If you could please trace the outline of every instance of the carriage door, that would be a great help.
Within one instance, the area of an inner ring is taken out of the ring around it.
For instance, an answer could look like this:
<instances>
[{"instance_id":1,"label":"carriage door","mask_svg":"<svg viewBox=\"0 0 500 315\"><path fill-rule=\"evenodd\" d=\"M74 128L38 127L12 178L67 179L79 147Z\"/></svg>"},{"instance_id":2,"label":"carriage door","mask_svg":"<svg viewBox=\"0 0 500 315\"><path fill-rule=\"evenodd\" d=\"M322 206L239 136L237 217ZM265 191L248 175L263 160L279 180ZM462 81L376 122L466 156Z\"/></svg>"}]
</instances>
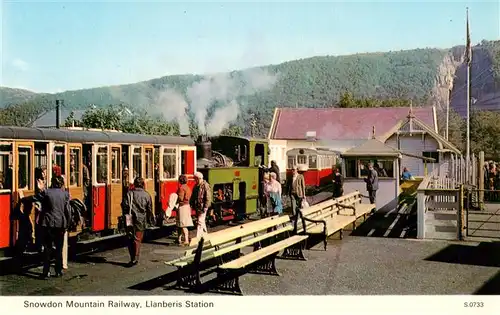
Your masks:
<instances>
[{"instance_id":1,"label":"carriage door","mask_svg":"<svg viewBox=\"0 0 500 315\"><path fill-rule=\"evenodd\" d=\"M84 200L83 192L83 188L82 159L82 144L69 144L69 182L68 180L69 187L69 192L72 199Z\"/></svg>"},{"instance_id":2,"label":"carriage door","mask_svg":"<svg viewBox=\"0 0 500 315\"><path fill-rule=\"evenodd\" d=\"M155 214L155 204L154 200L156 200L156 193L155 188L156 186L154 176L154 146L144 146L144 171L145 189L150 195L153 201L152 206L152 210Z\"/></svg>"},{"instance_id":3,"label":"carriage door","mask_svg":"<svg viewBox=\"0 0 500 315\"><path fill-rule=\"evenodd\" d=\"M109 158L108 153L108 145L94 145L93 150L93 166L92 170L93 190L92 195L93 203L92 226L92 231L103 231L106 227L106 196L108 180L108 162Z\"/></svg>"},{"instance_id":4,"label":"carriage door","mask_svg":"<svg viewBox=\"0 0 500 315\"><path fill-rule=\"evenodd\" d=\"M122 214L121 204L122 200L122 169L121 171L122 162L121 160L122 156L121 147L118 145L111 145L110 159L111 163L110 167L111 177L110 188L109 201L110 199L109 207L108 228L114 229L118 227L118 222L119 218Z\"/></svg>"},{"instance_id":5,"label":"carriage door","mask_svg":"<svg viewBox=\"0 0 500 315\"><path fill-rule=\"evenodd\" d=\"M194 147L180 147L180 171L179 175L182 174L186 175L188 179L188 185L191 189L195 186L194 175L196 171L196 158L195 160L196 153ZM204 179L208 181L210 179L206 178Z\"/></svg>"},{"instance_id":6,"label":"carriage door","mask_svg":"<svg viewBox=\"0 0 500 315\"><path fill-rule=\"evenodd\" d=\"M10 244L11 222L10 218L12 201L11 197L13 182L12 154L13 156L12 147L12 143L0 143L0 249L9 247Z\"/></svg>"}]
</instances>

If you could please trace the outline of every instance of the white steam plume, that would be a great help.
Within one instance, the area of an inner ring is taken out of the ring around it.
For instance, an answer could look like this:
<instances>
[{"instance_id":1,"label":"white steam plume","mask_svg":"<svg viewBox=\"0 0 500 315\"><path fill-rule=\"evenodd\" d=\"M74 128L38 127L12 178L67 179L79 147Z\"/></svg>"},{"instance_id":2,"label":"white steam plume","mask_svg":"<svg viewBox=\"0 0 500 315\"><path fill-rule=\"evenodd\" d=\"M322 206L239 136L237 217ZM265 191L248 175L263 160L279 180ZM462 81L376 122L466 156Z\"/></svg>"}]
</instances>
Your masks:
<instances>
[{"instance_id":1,"label":"white steam plume","mask_svg":"<svg viewBox=\"0 0 500 315\"><path fill-rule=\"evenodd\" d=\"M172 89L164 91L160 91L157 95L154 101L154 111L160 110L165 119L170 120L174 120L178 122L181 135L189 134L189 123L188 119L187 114L188 105L183 96L178 93Z\"/></svg>"},{"instance_id":2,"label":"white steam plume","mask_svg":"<svg viewBox=\"0 0 500 315\"><path fill-rule=\"evenodd\" d=\"M233 99L229 104L223 107L216 110L210 122L206 127L206 131L209 136L215 136L220 134L223 130L229 126L229 123L237 119L239 112L239 107L238 103Z\"/></svg>"},{"instance_id":3,"label":"white steam plume","mask_svg":"<svg viewBox=\"0 0 500 315\"><path fill-rule=\"evenodd\" d=\"M270 89L277 82L277 75L270 75L267 71L256 68L246 70L241 73L241 80L232 77L228 74L220 74L204 78L202 81L195 83L187 89L187 95L191 102L190 108L194 115L196 122L201 133L209 133L213 136L218 134L233 121L236 120L239 112L239 106L237 102L237 97L246 96L262 91ZM228 105L224 106L216 111L212 119L207 123L206 118L208 109L216 100Z\"/></svg>"},{"instance_id":4,"label":"white steam plume","mask_svg":"<svg viewBox=\"0 0 500 315\"><path fill-rule=\"evenodd\" d=\"M187 100L177 91L173 88L165 86L160 88L151 86L145 82L134 84L134 88L117 86L109 87L110 95L115 99L135 107L142 107L151 113L162 114L166 120L178 122L181 134L189 134L189 128L188 109L193 114L196 123L201 133L207 133L213 136L217 135L232 122L237 119L240 109L238 98L254 94L266 90L271 89L278 79L278 75L273 75L260 68L253 68L234 73L234 78L228 73L206 76L200 81L194 83L186 89ZM215 111L211 120L207 123L207 111L216 101L223 105Z\"/></svg>"}]
</instances>

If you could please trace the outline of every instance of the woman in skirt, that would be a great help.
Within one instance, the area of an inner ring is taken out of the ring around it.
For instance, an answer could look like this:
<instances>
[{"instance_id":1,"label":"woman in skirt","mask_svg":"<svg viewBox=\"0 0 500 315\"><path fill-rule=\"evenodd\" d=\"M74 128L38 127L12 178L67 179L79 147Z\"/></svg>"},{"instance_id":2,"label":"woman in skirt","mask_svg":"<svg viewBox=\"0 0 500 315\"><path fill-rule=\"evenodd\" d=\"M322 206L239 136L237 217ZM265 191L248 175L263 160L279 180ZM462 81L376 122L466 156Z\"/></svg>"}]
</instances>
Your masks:
<instances>
[{"instance_id":1,"label":"woman in skirt","mask_svg":"<svg viewBox=\"0 0 500 315\"><path fill-rule=\"evenodd\" d=\"M179 205L178 209L177 220L177 225L179 229L178 238L178 243L183 246L189 246L189 234L188 227L192 227L193 223L191 215L191 208L189 202L192 193L191 189L187 185L187 177L184 175L180 175L179 180L180 187L177 192ZM184 234L184 243L182 243L182 237Z\"/></svg>"}]
</instances>

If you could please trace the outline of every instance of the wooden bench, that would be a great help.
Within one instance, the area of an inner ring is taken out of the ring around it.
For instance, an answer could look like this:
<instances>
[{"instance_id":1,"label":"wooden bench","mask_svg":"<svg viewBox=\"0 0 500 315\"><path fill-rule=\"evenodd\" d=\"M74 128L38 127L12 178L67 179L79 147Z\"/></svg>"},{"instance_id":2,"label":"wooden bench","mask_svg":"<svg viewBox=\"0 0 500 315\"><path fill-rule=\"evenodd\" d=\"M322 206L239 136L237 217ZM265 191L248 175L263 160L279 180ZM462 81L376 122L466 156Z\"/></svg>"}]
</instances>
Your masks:
<instances>
[{"instance_id":1,"label":"wooden bench","mask_svg":"<svg viewBox=\"0 0 500 315\"><path fill-rule=\"evenodd\" d=\"M366 215L370 213L372 210L376 210L376 204L367 203L362 203L362 198L370 199L369 197L361 194L358 190L340 197L336 198L337 203L338 201L338 205L344 209L340 212L343 214L349 214L348 208L352 210L351 214L355 216L358 220L362 215L364 219L366 219ZM355 222L354 227L355 229Z\"/></svg>"},{"instance_id":2,"label":"wooden bench","mask_svg":"<svg viewBox=\"0 0 500 315\"><path fill-rule=\"evenodd\" d=\"M267 270L271 274L277 273L274 266L275 249L284 250L282 257L305 260L300 242L307 237L291 236L292 226L288 216L275 216L230 228L209 234L199 240L197 247L186 250L183 256L177 259L165 263L178 268L178 278L176 286L183 288L199 288L201 284L200 271L215 266L221 266L229 262L236 262L230 269L246 270L249 265L256 265L262 270ZM237 275L235 280L220 281L219 291L229 291L241 294ZM246 260L238 260L249 255L241 256L241 249L253 245L254 250ZM272 252L262 251L272 245ZM223 272L218 269L218 275L222 276ZM234 273L223 273L225 275L230 274L234 277ZM268 260L274 261L270 266ZM256 264L263 261L265 264Z\"/></svg>"},{"instance_id":3,"label":"wooden bench","mask_svg":"<svg viewBox=\"0 0 500 315\"><path fill-rule=\"evenodd\" d=\"M376 206L372 204L361 204L362 195L357 191L351 193L338 198L325 201L304 209L301 209L295 221L295 234L318 234L324 237L323 242L325 251L327 246L327 238L337 232L340 232L340 238L343 239L343 231L346 226L353 224L353 229L355 229L357 219L363 216L365 220L367 215Z\"/></svg>"}]
</instances>

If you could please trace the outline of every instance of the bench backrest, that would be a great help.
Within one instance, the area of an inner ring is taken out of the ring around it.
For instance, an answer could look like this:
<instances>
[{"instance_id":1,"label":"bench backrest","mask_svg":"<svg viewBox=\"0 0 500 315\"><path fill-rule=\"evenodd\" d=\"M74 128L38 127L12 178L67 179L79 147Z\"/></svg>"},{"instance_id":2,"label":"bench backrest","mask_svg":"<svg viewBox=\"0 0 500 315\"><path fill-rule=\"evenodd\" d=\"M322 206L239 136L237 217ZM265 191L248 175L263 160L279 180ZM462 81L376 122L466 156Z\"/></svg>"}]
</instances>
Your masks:
<instances>
[{"instance_id":1,"label":"bench backrest","mask_svg":"<svg viewBox=\"0 0 500 315\"><path fill-rule=\"evenodd\" d=\"M324 211L325 208L330 207L331 207L337 203L334 199L329 199L327 200L319 203L309 207L301 210L303 216L308 217L316 216L315 215L316 213Z\"/></svg>"},{"instance_id":2,"label":"bench backrest","mask_svg":"<svg viewBox=\"0 0 500 315\"><path fill-rule=\"evenodd\" d=\"M275 216L268 219L259 220L254 222L238 226L237 229L226 230L222 231L225 233L212 234L208 234L207 239L211 246L217 246L243 237L248 236L253 234L276 226L283 225L290 222L290 218L287 216Z\"/></svg>"},{"instance_id":3,"label":"bench backrest","mask_svg":"<svg viewBox=\"0 0 500 315\"><path fill-rule=\"evenodd\" d=\"M355 191L350 193L346 195L336 198L336 201L341 204L348 205L353 205L361 202L361 193L357 190Z\"/></svg>"},{"instance_id":4,"label":"bench backrest","mask_svg":"<svg viewBox=\"0 0 500 315\"><path fill-rule=\"evenodd\" d=\"M275 222L272 220L274 220L280 216L277 215L275 216L269 217L262 219L249 222L244 224L231 227L214 232L208 234L208 237L205 237L204 241L207 245L208 243L210 238L216 238L227 233L231 233L233 231L237 231L244 227L247 229L253 227L258 226L264 222ZM198 244L199 240L198 238L194 237L193 237L190 242L190 246L194 246ZM194 249L191 249L187 251L191 251Z\"/></svg>"}]
</instances>

